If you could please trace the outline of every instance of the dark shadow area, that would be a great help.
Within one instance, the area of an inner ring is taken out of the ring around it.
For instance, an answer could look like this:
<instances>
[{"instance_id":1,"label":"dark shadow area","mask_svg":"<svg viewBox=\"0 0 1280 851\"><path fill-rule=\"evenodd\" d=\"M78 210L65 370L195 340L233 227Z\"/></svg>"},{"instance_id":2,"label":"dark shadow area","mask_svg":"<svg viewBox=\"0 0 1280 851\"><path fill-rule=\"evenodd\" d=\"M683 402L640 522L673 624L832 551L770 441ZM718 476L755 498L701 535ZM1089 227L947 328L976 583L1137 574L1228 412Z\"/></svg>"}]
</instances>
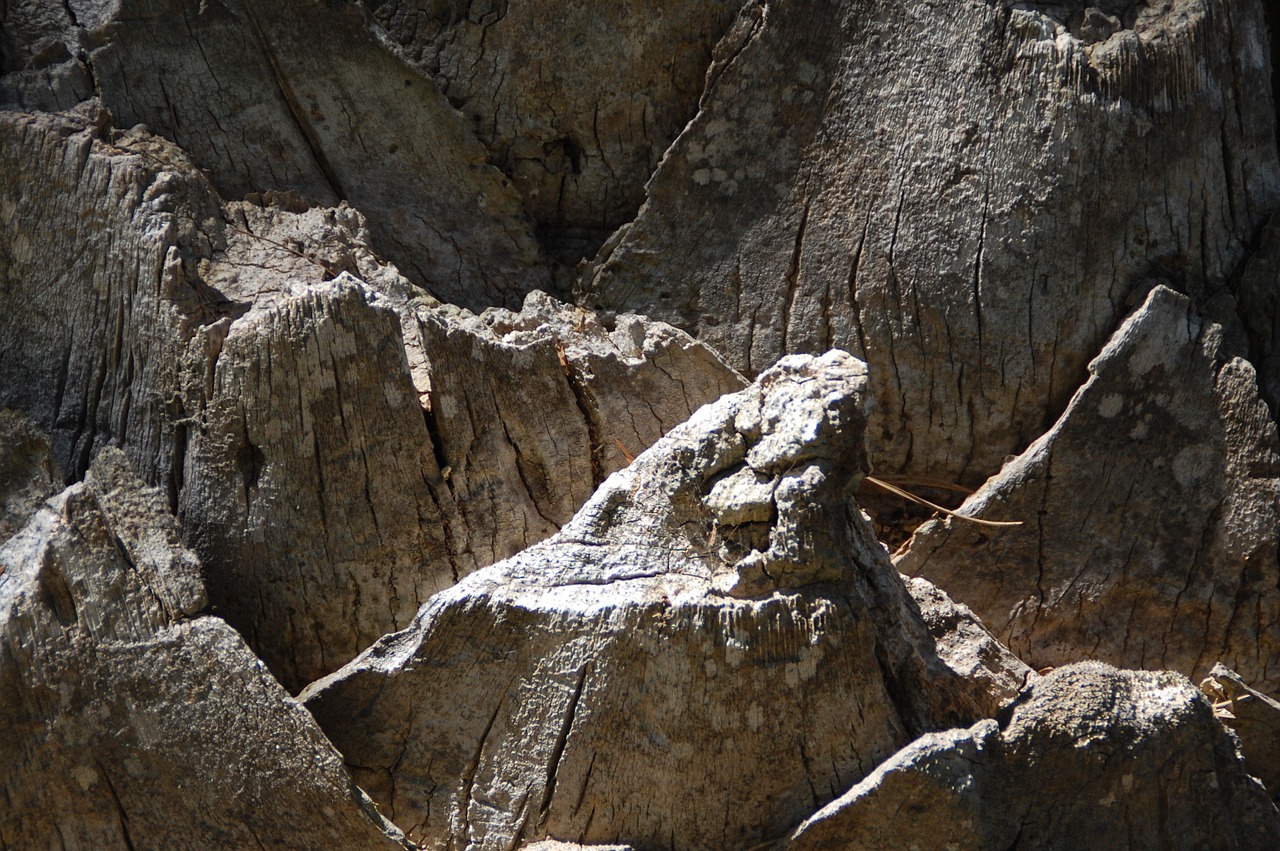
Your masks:
<instances>
[{"instance_id":1,"label":"dark shadow area","mask_svg":"<svg viewBox=\"0 0 1280 851\"><path fill-rule=\"evenodd\" d=\"M1276 94L1280 89L1280 0L1263 0L1265 16L1270 38L1272 71L1271 84L1273 103L1276 98ZM1277 110L1277 122L1278 138L1280 138L1280 110Z\"/></svg>"}]
</instances>

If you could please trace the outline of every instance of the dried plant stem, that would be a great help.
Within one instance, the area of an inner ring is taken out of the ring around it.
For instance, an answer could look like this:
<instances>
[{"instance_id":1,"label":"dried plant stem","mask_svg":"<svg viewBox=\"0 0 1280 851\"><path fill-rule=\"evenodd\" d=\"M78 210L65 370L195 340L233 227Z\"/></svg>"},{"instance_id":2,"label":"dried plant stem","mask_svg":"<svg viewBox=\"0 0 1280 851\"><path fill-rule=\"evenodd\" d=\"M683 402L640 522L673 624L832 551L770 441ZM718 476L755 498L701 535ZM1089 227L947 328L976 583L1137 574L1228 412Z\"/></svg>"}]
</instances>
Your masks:
<instances>
[{"instance_id":1,"label":"dried plant stem","mask_svg":"<svg viewBox=\"0 0 1280 851\"><path fill-rule=\"evenodd\" d=\"M886 491L954 518L979 525L993 527L1007 527L1023 525L1022 521L991 521L962 515L924 499L896 486L870 476L865 476L864 480Z\"/></svg>"}]
</instances>

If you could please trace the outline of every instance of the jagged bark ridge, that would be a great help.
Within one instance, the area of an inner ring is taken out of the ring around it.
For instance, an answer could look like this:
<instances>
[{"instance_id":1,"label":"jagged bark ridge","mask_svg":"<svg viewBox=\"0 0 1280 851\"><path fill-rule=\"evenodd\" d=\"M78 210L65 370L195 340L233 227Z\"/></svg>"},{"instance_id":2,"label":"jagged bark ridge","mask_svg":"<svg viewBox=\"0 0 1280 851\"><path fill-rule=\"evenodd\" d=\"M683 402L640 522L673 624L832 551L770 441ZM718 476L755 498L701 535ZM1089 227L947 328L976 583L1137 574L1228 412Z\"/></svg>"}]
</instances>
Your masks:
<instances>
[{"instance_id":1,"label":"jagged bark ridge","mask_svg":"<svg viewBox=\"0 0 1280 851\"><path fill-rule=\"evenodd\" d=\"M155 849L170 847L405 848L402 835L382 818L344 772L340 760L305 711L293 702L232 630L216 618L199 615L206 602L197 559L179 544L179 533L160 492L144 488L118 450L100 452L86 479L57 495L0 549L0 779L0 845L7 848L68 847Z\"/></svg>"},{"instance_id":2,"label":"jagged bark ridge","mask_svg":"<svg viewBox=\"0 0 1280 851\"><path fill-rule=\"evenodd\" d=\"M919 612L847 495L864 469L865 365L833 351L820 358L786 358L749 388L705 407L606 482L558 535L433 597L409 629L383 640L345 668L306 689L302 697L376 801L426 847L502 848L544 837L682 848L733 848L775 838L921 731L994 711L991 680L961 677L938 659Z\"/></svg>"},{"instance_id":3,"label":"jagged bark ridge","mask_svg":"<svg viewBox=\"0 0 1280 851\"><path fill-rule=\"evenodd\" d=\"M1280 443L1249 363L1231 354L1233 345L1220 326L1195 315L1187 298L1158 287L1119 330L1090 368L1092 374L1056 425L969 500L964 513L991 519L1021 519L1022 527L994 531L956 521L934 521L919 530L897 565L904 573L926 576L972 607L1009 647L1035 667L1059 665L1087 657L1136 668L1171 668L1198 679L1221 659L1265 691L1280 690L1280 567L1277 563L1277 529L1280 525Z\"/></svg>"}]
</instances>

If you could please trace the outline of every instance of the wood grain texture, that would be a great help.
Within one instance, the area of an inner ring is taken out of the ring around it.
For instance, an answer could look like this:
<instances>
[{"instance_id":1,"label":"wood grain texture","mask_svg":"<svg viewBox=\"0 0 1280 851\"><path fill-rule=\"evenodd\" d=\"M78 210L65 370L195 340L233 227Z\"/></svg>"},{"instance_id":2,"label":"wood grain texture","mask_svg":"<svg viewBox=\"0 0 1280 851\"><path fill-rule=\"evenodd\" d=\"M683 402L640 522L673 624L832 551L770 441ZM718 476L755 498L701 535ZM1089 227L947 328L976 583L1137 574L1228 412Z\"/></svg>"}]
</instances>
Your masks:
<instances>
[{"instance_id":1,"label":"wood grain texture","mask_svg":"<svg viewBox=\"0 0 1280 851\"><path fill-rule=\"evenodd\" d=\"M1222 327L1197 316L1185 296L1157 287L1090 366L1091 375L1057 424L967 501L962 513L1025 520L1022 527L992 531L955 521L933 521L920 529L897 565L904 573L925 576L974 609L1001 640L1035 668L1063 665L1086 656L1124 667L1175 670L1199 680L1218 660L1235 667L1265 692L1280 689L1276 625L1280 620L1280 580L1276 552L1280 488L1280 447L1269 411L1259 397L1252 366L1232 353Z\"/></svg>"},{"instance_id":2,"label":"wood grain texture","mask_svg":"<svg viewBox=\"0 0 1280 851\"><path fill-rule=\"evenodd\" d=\"M1030 688L1004 721L985 720L968 729L923 736L878 768L876 772L809 819L781 846L789 851L846 851L919 846L976 849L1018 846L1047 849L1087 847L1252 849L1280 842L1280 828L1263 787L1247 774L1234 744L1214 717L1212 708L1185 678L1168 672L1122 672L1097 663L1083 663L1056 671Z\"/></svg>"},{"instance_id":3,"label":"wood grain texture","mask_svg":"<svg viewBox=\"0 0 1280 851\"><path fill-rule=\"evenodd\" d=\"M583 278L583 295L604 308L637 310L679 326L713 345L748 374L763 370L784 353L844 348L869 361L877 403L871 448L876 470L979 483L1051 425L1085 377L1085 365L1157 280L1199 299L1224 290L1280 197L1280 181L1261 4L1253 0L1172 0L1126 7L1110 36L1079 23L1076 6L988 2L879 4L857 0L809 0L798 3L750 3L720 45L699 110L650 180L645 208L609 244Z\"/></svg>"},{"instance_id":4,"label":"wood grain texture","mask_svg":"<svg viewBox=\"0 0 1280 851\"><path fill-rule=\"evenodd\" d=\"M700 849L744 847L780 836L920 732L994 711L1002 695L994 681L963 675L940 660L921 615L865 522L844 500L864 466L866 367L845 353L831 352L821 358L788 357L745 390L709 404L608 480L560 533L504 562L473 574L426 604L410 627L383 639L343 669L309 687L301 697L380 807L426 848L503 848L549 836L583 842ZM720 511L717 484L751 476L760 480L763 522Z\"/></svg>"},{"instance_id":5,"label":"wood grain texture","mask_svg":"<svg viewBox=\"0 0 1280 851\"><path fill-rule=\"evenodd\" d=\"M405 849L401 833L385 821L345 774L341 761L308 714L287 695L233 630L220 620L200 613L206 602L198 560L183 546L162 492L145 488L118 449L100 452L85 480L61 492L0 548L0 719L0 845L6 848L79 847L146 849L252 847Z\"/></svg>"}]
</instances>

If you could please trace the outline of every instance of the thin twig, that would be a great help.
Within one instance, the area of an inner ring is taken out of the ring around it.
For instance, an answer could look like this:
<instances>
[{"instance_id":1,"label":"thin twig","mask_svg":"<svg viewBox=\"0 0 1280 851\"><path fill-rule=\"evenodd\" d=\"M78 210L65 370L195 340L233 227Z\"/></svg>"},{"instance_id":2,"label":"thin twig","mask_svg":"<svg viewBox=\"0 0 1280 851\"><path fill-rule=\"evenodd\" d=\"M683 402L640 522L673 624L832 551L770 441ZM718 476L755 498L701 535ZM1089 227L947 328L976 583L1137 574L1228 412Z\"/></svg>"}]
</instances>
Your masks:
<instances>
[{"instance_id":1,"label":"thin twig","mask_svg":"<svg viewBox=\"0 0 1280 851\"><path fill-rule=\"evenodd\" d=\"M965 516L931 502L898 487L870 476L865 476L864 479L888 492L935 510L951 517L979 525L993 527L1007 527L1024 525L1022 521L994 521Z\"/></svg>"},{"instance_id":2,"label":"thin twig","mask_svg":"<svg viewBox=\"0 0 1280 851\"><path fill-rule=\"evenodd\" d=\"M635 461L635 456L630 453L619 439L615 435L611 438L629 465Z\"/></svg>"}]
</instances>

